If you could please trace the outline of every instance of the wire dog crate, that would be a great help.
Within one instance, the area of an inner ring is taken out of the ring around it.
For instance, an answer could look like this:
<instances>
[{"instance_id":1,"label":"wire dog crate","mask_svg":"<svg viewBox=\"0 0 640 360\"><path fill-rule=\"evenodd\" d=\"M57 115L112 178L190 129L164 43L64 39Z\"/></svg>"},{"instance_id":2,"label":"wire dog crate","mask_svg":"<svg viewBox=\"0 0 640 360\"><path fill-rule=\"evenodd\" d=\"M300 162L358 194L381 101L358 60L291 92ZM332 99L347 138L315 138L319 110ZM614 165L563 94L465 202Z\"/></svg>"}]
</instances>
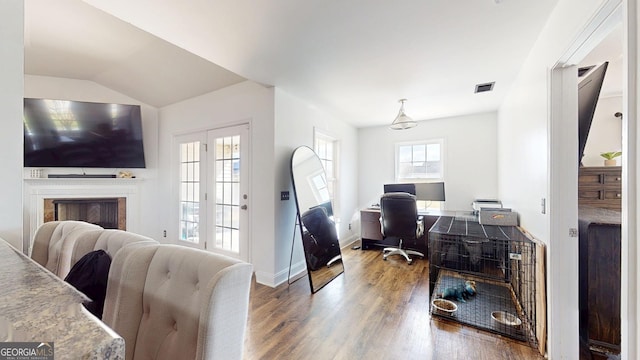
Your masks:
<instances>
[{"instance_id":1,"label":"wire dog crate","mask_svg":"<svg viewBox=\"0 0 640 360\"><path fill-rule=\"evenodd\" d=\"M430 292L432 300L443 297L454 302L457 307L454 311L443 311L431 305L431 315L444 318L527 342L534 348L538 345L536 334L536 258L535 243L516 227L508 226L480 225L474 216L443 217L438 219L429 232L430 272ZM465 285L473 290L465 291Z\"/></svg>"}]
</instances>

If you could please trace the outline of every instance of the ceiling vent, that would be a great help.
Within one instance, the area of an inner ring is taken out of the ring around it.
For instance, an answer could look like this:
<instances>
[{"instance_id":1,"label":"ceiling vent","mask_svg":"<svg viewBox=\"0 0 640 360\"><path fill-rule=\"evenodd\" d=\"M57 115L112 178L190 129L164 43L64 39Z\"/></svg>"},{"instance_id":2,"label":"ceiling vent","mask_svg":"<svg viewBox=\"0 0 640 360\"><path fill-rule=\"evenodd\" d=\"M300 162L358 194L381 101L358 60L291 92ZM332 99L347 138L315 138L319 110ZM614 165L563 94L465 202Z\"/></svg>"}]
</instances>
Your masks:
<instances>
[{"instance_id":1,"label":"ceiling vent","mask_svg":"<svg viewBox=\"0 0 640 360\"><path fill-rule=\"evenodd\" d=\"M477 84L475 88L475 93L479 93L492 91L495 84L495 82L490 82L492 83Z\"/></svg>"}]
</instances>

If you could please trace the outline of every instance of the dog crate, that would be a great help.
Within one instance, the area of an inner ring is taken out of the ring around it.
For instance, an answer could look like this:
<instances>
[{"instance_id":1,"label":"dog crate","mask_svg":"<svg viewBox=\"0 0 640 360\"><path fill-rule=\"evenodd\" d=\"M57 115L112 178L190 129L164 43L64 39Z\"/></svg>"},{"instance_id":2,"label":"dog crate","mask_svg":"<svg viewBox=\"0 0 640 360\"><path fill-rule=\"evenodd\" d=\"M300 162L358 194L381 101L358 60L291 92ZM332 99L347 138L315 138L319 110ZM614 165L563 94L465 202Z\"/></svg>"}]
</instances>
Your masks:
<instances>
[{"instance_id":1,"label":"dog crate","mask_svg":"<svg viewBox=\"0 0 640 360\"><path fill-rule=\"evenodd\" d=\"M434 224L429 233L430 291L432 302L431 315L454 321L530 343L534 347L538 347L537 329L536 284L536 243L517 227L511 226L481 225L475 216L465 216L447 217L443 216ZM437 299L444 295L455 304L447 310L432 304ZM460 293L466 282L475 288L475 295Z\"/></svg>"}]
</instances>

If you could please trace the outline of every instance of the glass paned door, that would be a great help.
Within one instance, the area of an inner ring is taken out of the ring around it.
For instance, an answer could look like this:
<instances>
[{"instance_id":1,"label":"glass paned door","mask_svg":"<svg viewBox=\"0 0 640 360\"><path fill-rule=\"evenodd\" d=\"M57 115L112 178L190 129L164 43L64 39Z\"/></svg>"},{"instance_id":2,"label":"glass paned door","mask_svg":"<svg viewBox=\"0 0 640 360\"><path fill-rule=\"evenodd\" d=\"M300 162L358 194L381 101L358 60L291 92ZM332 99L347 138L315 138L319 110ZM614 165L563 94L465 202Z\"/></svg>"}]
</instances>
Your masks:
<instances>
[{"instance_id":1,"label":"glass paned door","mask_svg":"<svg viewBox=\"0 0 640 360\"><path fill-rule=\"evenodd\" d=\"M209 157L209 169L213 173L212 180L208 185L213 196L208 197L208 203L214 214L209 217L210 224L208 237L211 251L223 253L243 260L248 261L248 238L247 233L249 200L248 195L248 124L226 128L208 131Z\"/></svg>"},{"instance_id":2,"label":"glass paned door","mask_svg":"<svg viewBox=\"0 0 640 360\"><path fill-rule=\"evenodd\" d=\"M179 206L178 217L178 238L181 244L204 249L206 245L205 232L204 233L206 223L200 221L206 217L206 208L204 204L206 194L201 189L201 184L206 184L206 174L203 170L207 168L201 164L206 164L206 133L196 133L177 137L178 175L178 202Z\"/></svg>"}]
</instances>

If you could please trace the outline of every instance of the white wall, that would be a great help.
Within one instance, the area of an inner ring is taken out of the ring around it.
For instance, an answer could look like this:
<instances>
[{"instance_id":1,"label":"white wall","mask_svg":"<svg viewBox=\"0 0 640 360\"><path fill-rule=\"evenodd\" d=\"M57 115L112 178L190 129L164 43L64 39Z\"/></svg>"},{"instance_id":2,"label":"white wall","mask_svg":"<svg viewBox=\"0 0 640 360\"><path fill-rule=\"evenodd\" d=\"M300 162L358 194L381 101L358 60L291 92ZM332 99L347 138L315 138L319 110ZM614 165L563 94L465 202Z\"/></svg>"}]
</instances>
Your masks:
<instances>
[{"instance_id":1,"label":"white wall","mask_svg":"<svg viewBox=\"0 0 640 360\"><path fill-rule=\"evenodd\" d=\"M22 157L14 154L22 154L23 135L23 103L22 99L23 89L22 77L23 73L23 37L24 29L23 25L24 11L22 1L0 1L0 8L0 77L2 85L0 89L0 111L3 115L0 137L0 166L2 170L0 177L0 187L2 191L2 202L0 202L0 218L2 219L0 227L0 237L6 240L18 249L22 249L23 224L22 219L22 164Z\"/></svg>"},{"instance_id":2,"label":"white wall","mask_svg":"<svg viewBox=\"0 0 640 360\"><path fill-rule=\"evenodd\" d=\"M547 266L548 322L548 351L550 359L572 359L578 356L578 308L576 292L569 289L554 288L549 280L567 276L577 282L577 238L567 238L550 239L550 214L541 214L541 198L549 198L549 158L548 122L549 116L549 88L550 71L602 4L604 0L560 0L533 48L508 96L500 109L498 117L499 167L499 193L504 202L520 211L521 225L533 235L547 244ZM574 251L569 254L559 252L554 254L554 248L573 242Z\"/></svg>"},{"instance_id":3,"label":"white wall","mask_svg":"<svg viewBox=\"0 0 640 360\"><path fill-rule=\"evenodd\" d=\"M535 236L548 243L548 216L541 214L541 199L547 197L548 161L548 152L547 126L549 103L548 85L549 71L563 54L578 33L603 2L603 0L561 0L558 4L524 65L515 83L500 109L498 117L499 165L499 185L500 197L511 206L520 210L522 225Z\"/></svg>"},{"instance_id":4,"label":"white wall","mask_svg":"<svg viewBox=\"0 0 640 360\"><path fill-rule=\"evenodd\" d=\"M132 174L143 181L139 192L140 213L136 215L139 228L127 229L157 239L161 234L155 220L158 216L160 205L156 196L158 180L158 110L137 100L90 81L41 76L24 75L24 97L100 102L108 102L140 105L141 108L146 169L132 169ZM42 168L45 177L49 174L76 174L84 172L88 174L117 174L120 169L60 168ZM28 236L29 228L25 215L25 240ZM28 179L28 169L25 168L23 176Z\"/></svg>"},{"instance_id":5,"label":"white wall","mask_svg":"<svg viewBox=\"0 0 640 360\"><path fill-rule=\"evenodd\" d=\"M176 243L178 238L178 224L177 220L178 202L176 187L176 174L172 173L172 149L174 136L191 132L213 129L246 122L250 122L251 160L250 169L249 218L251 229L249 236L249 260L254 266L257 281L272 286L276 268L274 261L276 248L274 247L275 219L273 208L276 198L274 182L274 149L273 145L274 133L273 107L274 90L252 82L247 81L223 89L165 107L160 110L159 146L160 150L158 203L162 205L159 216L156 222L161 230L167 230L167 238L160 238L162 242Z\"/></svg>"},{"instance_id":6,"label":"white wall","mask_svg":"<svg viewBox=\"0 0 640 360\"><path fill-rule=\"evenodd\" d=\"M584 155L582 162L584 166L604 166L604 159L599 155L604 152L621 151L622 147L622 120L613 115L617 112L622 112L622 96L601 97L596 107L593 120L585 148ZM616 158L618 166L623 163L623 157Z\"/></svg>"},{"instance_id":7,"label":"white wall","mask_svg":"<svg viewBox=\"0 0 640 360\"><path fill-rule=\"evenodd\" d=\"M305 145L313 148L313 142L314 128L331 135L340 142L340 187L339 192L340 210L340 224L339 235L341 247L356 237L355 226L349 231L349 224L353 216L357 211L357 189L358 137L357 130L344 122L339 120L281 89L276 88L275 95L275 177L274 192L279 195L275 205L276 223L276 253L277 283L286 282L290 258L291 244L293 237L296 211L290 173L290 160L293 150L299 146ZM304 261L302 254L302 245L299 234L297 233L293 265ZM280 191L291 191L291 201L279 201Z\"/></svg>"},{"instance_id":8,"label":"white wall","mask_svg":"<svg viewBox=\"0 0 640 360\"><path fill-rule=\"evenodd\" d=\"M497 198L497 113L485 113L457 117L421 121L417 127L401 131L388 129L388 126L365 128L359 129L358 192L358 207L365 207L378 202L385 183L395 183L395 144L399 142L435 139L444 138L445 190L447 200L444 205L447 210L472 210L472 200L479 198Z\"/></svg>"}]
</instances>

